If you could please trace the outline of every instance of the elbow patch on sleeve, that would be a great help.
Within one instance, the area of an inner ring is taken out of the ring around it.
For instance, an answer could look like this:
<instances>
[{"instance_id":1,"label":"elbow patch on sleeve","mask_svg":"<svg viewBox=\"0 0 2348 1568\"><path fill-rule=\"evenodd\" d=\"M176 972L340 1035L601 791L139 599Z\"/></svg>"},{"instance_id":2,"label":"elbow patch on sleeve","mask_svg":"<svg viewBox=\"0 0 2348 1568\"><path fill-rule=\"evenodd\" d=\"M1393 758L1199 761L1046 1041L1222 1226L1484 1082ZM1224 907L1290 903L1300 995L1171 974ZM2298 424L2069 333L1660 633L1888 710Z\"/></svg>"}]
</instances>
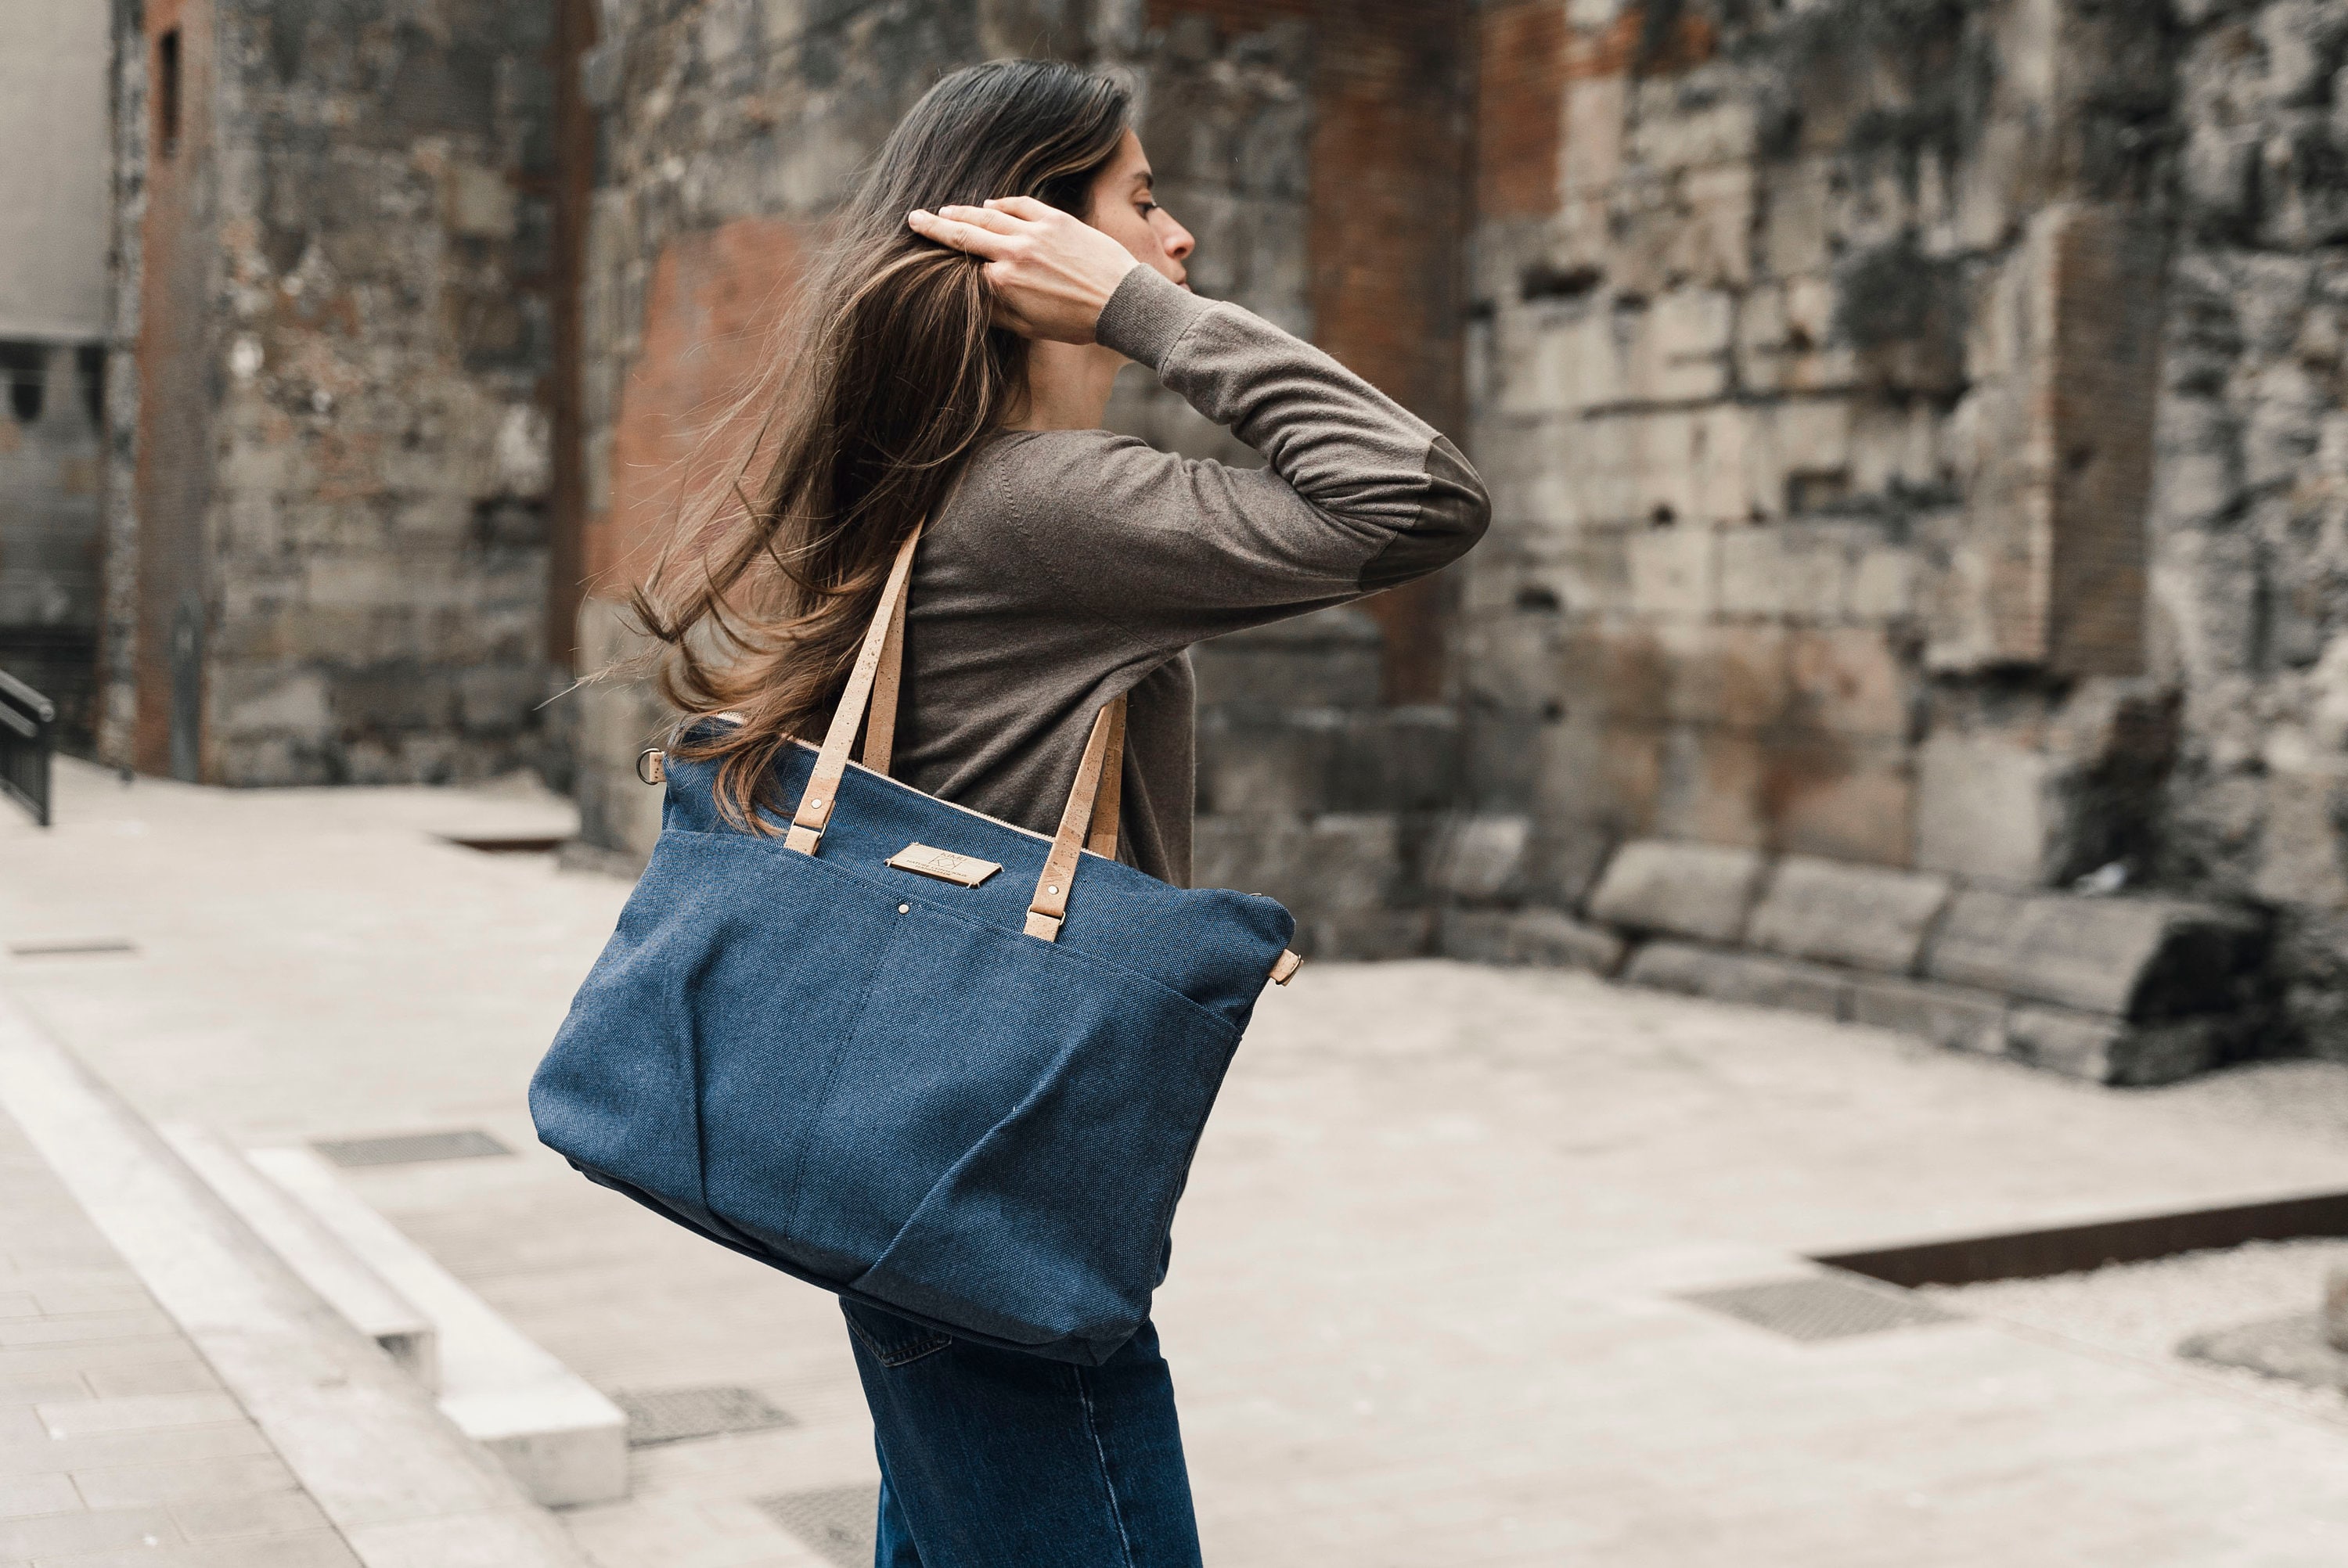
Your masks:
<instances>
[{"instance_id":1,"label":"elbow patch on sleeve","mask_svg":"<svg viewBox=\"0 0 2348 1568\"><path fill-rule=\"evenodd\" d=\"M1437 435L1424 457L1428 488L1415 519L1381 548L1362 569L1358 583L1364 591L1380 590L1432 573L1462 556L1481 538L1489 519L1489 499L1478 477L1449 439Z\"/></svg>"}]
</instances>

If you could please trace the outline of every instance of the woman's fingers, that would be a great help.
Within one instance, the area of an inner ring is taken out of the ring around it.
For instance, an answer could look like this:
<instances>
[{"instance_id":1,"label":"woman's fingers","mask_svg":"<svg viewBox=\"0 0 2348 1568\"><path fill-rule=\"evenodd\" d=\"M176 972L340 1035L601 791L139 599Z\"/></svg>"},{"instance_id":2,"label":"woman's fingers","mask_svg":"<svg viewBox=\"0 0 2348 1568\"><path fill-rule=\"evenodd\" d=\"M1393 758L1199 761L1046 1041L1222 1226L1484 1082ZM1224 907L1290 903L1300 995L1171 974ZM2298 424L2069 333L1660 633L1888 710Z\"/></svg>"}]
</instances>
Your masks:
<instances>
[{"instance_id":1,"label":"woman's fingers","mask_svg":"<svg viewBox=\"0 0 2348 1568\"><path fill-rule=\"evenodd\" d=\"M992 213L1029 221L1045 221L1059 214L1059 210L1036 199L1024 196L990 199L984 207Z\"/></svg>"},{"instance_id":2,"label":"woman's fingers","mask_svg":"<svg viewBox=\"0 0 2348 1568\"><path fill-rule=\"evenodd\" d=\"M967 220L945 216L945 212L974 210L951 208L938 214L918 210L908 215L908 225L924 237L958 251L993 260L1006 255L1011 237Z\"/></svg>"},{"instance_id":3,"label":"woman's fingers","mask_svg":"<svg viewBox=\"0 0 2348 1568\"><path fill-rule=\"evenodd\" d=\"M1018 218L997 209L994 202L983 206L948 205L938 210L940 216L1004 234L1016 233L1022 225Z\"/></svg>"}]
</instances>

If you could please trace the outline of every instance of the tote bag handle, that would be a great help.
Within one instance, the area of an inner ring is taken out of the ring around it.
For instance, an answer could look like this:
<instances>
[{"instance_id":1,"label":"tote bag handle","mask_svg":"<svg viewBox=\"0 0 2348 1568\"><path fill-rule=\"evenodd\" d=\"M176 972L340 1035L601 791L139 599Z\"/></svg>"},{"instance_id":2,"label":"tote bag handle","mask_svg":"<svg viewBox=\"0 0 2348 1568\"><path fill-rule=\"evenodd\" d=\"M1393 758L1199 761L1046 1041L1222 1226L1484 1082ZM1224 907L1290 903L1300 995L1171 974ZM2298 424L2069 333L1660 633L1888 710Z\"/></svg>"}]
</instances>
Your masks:
<instances>
[{"instance_id":1,"label":"tote bag handle","mask_svg":"<svg viewBox=\"0 0 2348 1568\"><path fill-rule=\"evenodd\" d=\"M864 729L863 765L885 774L891 757L901 672L907 586L922 525L916 525L900 548L786 837L788 848L815 856L837 803L838 791L858 729ZM1097 716L1049 855L1038 880L1024 927L1027 934L1049 941L1057 939L1081 849L1114 859L1117 843L1126 702L1122 694L1103 706Z\"/></svg>"}]
</instances>

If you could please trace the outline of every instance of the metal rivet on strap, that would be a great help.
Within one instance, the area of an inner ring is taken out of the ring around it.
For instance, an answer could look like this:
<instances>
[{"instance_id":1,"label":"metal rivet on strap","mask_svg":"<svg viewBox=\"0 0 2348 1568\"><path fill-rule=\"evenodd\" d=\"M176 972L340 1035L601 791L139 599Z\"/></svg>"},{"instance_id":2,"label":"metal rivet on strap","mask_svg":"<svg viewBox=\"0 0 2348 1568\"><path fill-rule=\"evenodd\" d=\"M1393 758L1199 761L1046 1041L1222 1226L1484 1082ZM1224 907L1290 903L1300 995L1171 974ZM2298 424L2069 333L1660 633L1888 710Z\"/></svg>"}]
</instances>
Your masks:
<instances>
[{"instance_id":1,"label":"metal rivet on strap","mask_svg":"<svg viewBox=\"0 0 2348 1568\"><path fill-rule=\"evenodd\" d=\"M1047 894L1054 895L1057 895L1060 891L1059 887L1056 886L1051 886L1046 888Z\"/></svg>"},{"instance_id":2,"label":"metal rivet on strap","mask_svg":"<svg viewBox=\"0 0 2348 1568\"><path fill-rule=\"evenodd\" d=\"M812 807L821 807L824 803L820 797L810 797L808 804Z\"/></svg>"}]
</instances>

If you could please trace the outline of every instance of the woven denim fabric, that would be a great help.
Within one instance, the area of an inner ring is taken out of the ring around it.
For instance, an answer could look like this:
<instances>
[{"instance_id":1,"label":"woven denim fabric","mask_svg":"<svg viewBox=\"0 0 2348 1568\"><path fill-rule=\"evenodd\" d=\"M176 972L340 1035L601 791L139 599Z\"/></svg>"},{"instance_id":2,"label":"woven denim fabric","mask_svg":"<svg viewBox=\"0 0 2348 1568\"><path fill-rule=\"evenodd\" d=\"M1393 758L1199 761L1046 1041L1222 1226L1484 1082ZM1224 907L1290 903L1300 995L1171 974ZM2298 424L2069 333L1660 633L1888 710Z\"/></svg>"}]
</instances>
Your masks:
<instances>
[{"instance_id":1,"label":"woven denim fabric","mask_svg":"<svg viewBox=\"0 0 2348 1568\"><path fill-rule=\"evenodd\" d=\"M1114 861L1083 856L1056 943L1021 929L1050 841L850 768L817 856L724 823L713 800L714 766L671 760L663 829L647 869L531 1082L530 1106L541 1139L586 1174L727 1245L826 1288L973 1340L1097 1366L1139 1328L1164 1273L1175 1201L1233 1050L1295 923L1275 901L1231 890L1181 890ZM915 841L1001 864L1003 871L972 889L884 864ZM798 800L815 753L795 747L778 767L769 800Z\"/></svg>"}]
</instances>

